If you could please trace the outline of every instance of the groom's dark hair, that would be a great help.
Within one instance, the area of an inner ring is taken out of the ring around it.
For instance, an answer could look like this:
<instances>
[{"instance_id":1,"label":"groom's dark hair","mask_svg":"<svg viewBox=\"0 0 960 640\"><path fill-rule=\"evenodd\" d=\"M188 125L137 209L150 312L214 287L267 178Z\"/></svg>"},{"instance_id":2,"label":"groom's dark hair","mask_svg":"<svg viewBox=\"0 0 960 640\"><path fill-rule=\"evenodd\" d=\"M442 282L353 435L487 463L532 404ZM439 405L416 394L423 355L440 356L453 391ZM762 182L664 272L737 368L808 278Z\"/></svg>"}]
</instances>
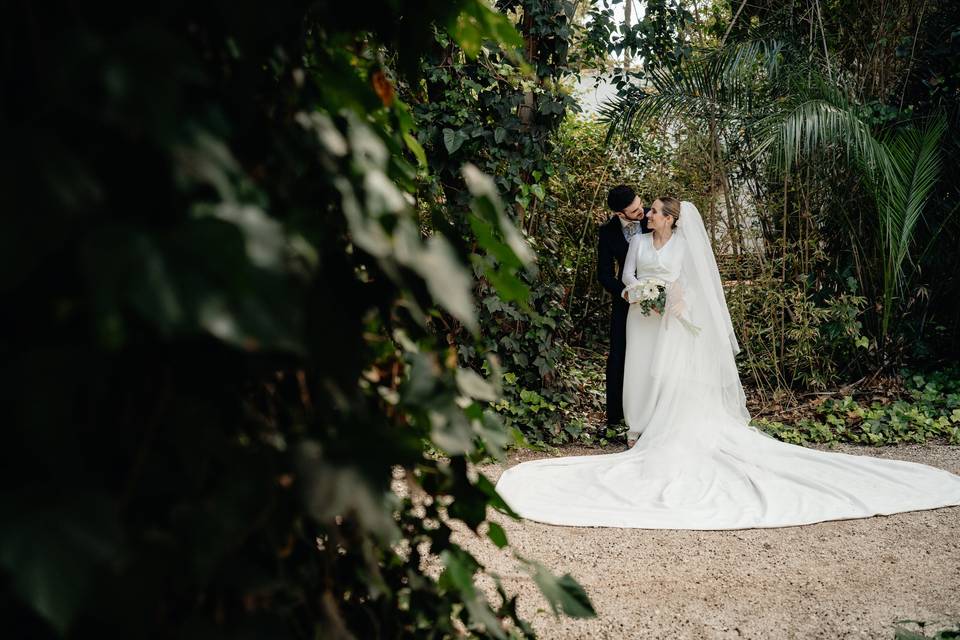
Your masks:
<instances>
[{"instance_id":1,"label":"groom's dark hair","mask_svg":"<svg viewBox=\"0 0 960 640\"><path fill-rule=\"evenodd\" d=\"M621 212L632 203L637 195L631 187L624 185L618 185L609 190L607 201L609 207L612 211Z\"/></svg>"}]
</instances>

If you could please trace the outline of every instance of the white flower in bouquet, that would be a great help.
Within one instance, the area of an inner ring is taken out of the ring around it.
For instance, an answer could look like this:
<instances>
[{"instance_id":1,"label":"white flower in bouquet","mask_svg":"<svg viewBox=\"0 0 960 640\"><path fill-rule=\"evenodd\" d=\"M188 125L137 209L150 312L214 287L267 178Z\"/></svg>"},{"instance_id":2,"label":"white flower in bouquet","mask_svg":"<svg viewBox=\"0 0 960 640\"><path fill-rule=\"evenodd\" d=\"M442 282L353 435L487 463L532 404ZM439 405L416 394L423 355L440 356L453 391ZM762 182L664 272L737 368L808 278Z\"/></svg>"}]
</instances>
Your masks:
<instances>
[{"instance_id":1,"label":"white flower in bouquet","mask_svg":"<svg viewBox=\"0 0 960 640\"><path fill-rule=\"evenodd\" d=\"M643 315L649 315L652 310L662 313L665 300L666 283L662 280L655 278L646 278L635 283L628 288L628 301L632 303L639 303Z\"/></svg>"}]
</instances>

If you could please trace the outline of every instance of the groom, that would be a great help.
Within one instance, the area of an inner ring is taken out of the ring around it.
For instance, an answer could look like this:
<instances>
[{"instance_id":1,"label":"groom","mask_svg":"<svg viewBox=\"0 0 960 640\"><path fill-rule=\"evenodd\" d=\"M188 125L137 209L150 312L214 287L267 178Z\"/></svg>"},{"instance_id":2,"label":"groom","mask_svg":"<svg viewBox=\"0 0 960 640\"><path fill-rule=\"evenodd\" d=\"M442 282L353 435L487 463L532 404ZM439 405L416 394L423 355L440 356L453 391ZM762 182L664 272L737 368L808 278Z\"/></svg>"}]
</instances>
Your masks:
<instances>
[{"instance_id":1,"label":"groom","mask_svg":"<svg viewBox=\"0 0 960 640\"><path fill-rule=\"evenodd\" d=\"M642 201L631 187L620 185L609 190L608 205L614 215L599 228L598 249L598 281L612 296L612 304L610 328L610 344L606 369L606 420L608 428L617 426L623 420L623 382L626 346L626 321L629 305L622 297L624 286L621 279L630 237L638 233L645 233L649 231Z\"/></svg>"}]
</instances>

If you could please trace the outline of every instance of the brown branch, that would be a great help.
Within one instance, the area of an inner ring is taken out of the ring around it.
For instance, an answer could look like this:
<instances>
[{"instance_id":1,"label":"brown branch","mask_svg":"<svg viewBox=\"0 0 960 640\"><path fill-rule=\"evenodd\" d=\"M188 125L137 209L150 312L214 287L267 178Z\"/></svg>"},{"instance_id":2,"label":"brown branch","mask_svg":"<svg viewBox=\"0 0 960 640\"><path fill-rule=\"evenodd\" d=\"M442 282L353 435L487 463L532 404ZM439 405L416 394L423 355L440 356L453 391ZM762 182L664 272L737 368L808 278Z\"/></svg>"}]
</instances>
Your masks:
<instances>
[{"instance_id":1,"label":"brown branch","mask_svg":"<svg viewBox=\"0 0 960 640\"><path fill-rule=\"evenodd\" d=\"M729 26L720 43L720 47L723 47L730 33L740 14L747 4L747 0L743 0L740 6L737 11L733 17Z\"/></svg>"}]
</instances>

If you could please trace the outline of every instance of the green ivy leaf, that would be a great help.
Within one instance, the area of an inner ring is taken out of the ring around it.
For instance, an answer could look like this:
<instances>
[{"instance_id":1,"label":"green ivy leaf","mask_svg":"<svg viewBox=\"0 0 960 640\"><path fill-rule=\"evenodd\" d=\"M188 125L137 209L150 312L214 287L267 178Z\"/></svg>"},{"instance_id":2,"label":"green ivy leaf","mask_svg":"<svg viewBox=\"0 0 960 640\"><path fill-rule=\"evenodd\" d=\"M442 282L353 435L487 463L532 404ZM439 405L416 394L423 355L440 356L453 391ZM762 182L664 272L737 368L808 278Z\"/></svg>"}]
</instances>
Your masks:
<instances>
[{"instance_id":1,"label":"green ivy leaf","mask_svg":"<svg viewBox=\"0 0 960 640\"><path fill-rule=\"evenodd\" d=\"M6 516L0 527L0 564L11 578L13 587L21 599L52 625L60 634L64 634L89 595L97 573L119 559L121 533L115 510L106 497L71 495L60 505L44 508L36 506L47 502L45 497L30 496L28 503L18 510L19 516Z\"/></svg>"},{"instance_id":2,"label":"green ivy leaf","mask_svg":"<svg viewBox=\"0 0 960 640\"><path fill-rule=\"evenodd\" d=\"M472 290L473 280L447 239L441 235L435 235L423 242L414 223L407 218L403 218L397 226L394 233L395 254L398 262L415 270L424 280L432 297L470 330L476 332L478 328Z\"/></svg>"},{"instance_id":3,"label":"green ivy leaf","mask_svg":"<svg viewBox=\"0 0 960 640\"><path fill-rule=\"evenodd\" d=\"M408 148L415 156L420 167L427 167L427 160L425 152L422 146L412 134L408 133L404 133L403 138Z\"/></svg>"},{"instance_id":4,"label":"green ivy leaf","mask_svg":"<svg viewBox=\"0 0 960 640\"><path fill-rule=\"evenodd\" d=\"M498 226L508 245L525 265L532 265L535 260L536 256L532 249L504 212L500 195L493 180L472 164L468 163L462 167L462 174L474 199L472 206L476 214L487 218L488 222Z\"/></svg>"},{"instance_id":5,"label":"green ivy leaf","mask_svg":"<svg viewBox=\"0 0 960 640\"><path fill-rule=\"evenodd\" d=\"M338 514L352 513L363 528L379 536L383 540L395 540L400 534L396 524L391 515L384 510L382 497L357 468L335 466L323 457L323 449L319 442L312 440L304 440L294 450L294 463L304 490L304 500L307 511L317 522L326 523L332 522Z\"/></svg>"},{"instance_id":6,"label":"green ivy leaf","mask_svg":"<svg viewBox=\"0 0 960 640\"><path fill-rule=\"evenodd\" d=\"M504 530L499 524L492 522L488 522L488 526L487 537L499 548L504 548L509 544Z\"/></svg>"},{"instance_id":7,"label":"green ivy leaf","mask_svg":"<svg viewBox=\"0 0 960 640\"><path fill-rule=\"evenodd\" d=\"M452 588L459 591L472 621L483 625L488 633L497 638L505 639L506 635L501 627L499 620L490 608L484 597L477 591L473 581L473 574L481 567L471 555L453 544L450 549L443 551L440 555L445 568L439 579L440 585L445 588Z\"/></svg>"},{"instance_id":8,"label":"green ivy leaf","mask_svg":"<svg viewBox=\"0 0 960 640\"><path fill-rule=\"evenodd\" d=\"M520 558L528 564L534 579L555 615L559 616L561 612L571 617L578 618L596 618L596 613L583 587L568 573L558 578L551 573L547 568L538 562Z\"/></svg>"},{"instance_id":9,"label":"green ivy leaf","mask_svg":"<svg viewBox=\"0 0 960 640\"><path fill-rule=\"evenodd\" d=\"M429 411L429 417L431 429L430 436L435 445L449 455L462 455L474 451L474 433L470 423L461 410L455 407L444 411Z\"/></svg>"},{"instance_id":10,"label":"green ivy leaf","mask_svg":"<svg viewBox=\"0 0 960 640\"><path fill-rule=\"evenodd\" d=\"M523 39L514 26L507 17L488 8L484 3L476 0L465 5L454 23L449 29L450 34L470 59L475 59L480 52L485 39L493 40L502 46L507 53L512 53L510 49L517 49L523 46Z\"/></svg>"},{"instance_id":11,"label":"green ivy leaf","mask_svg":"<svg viewBox=\"0 0 960 640\"><path fill-rule=\"evenodd\" d=\"M484 220L475 215L471 215L468 220L479 245L490 255L494 257L505 267L511 269L519 268L523 265L517 256L508 245L499 241L495 234L493 227Z\"/></svg>"},{"instance_id":12,"label":"green ivy leaf","mask_svg":"<svg viewBox=\"0 0 960 640\"><path fill-rule=\"evenodd\" d=\"M472 597L477 593L473 580L473 574L479 569L479 565L471 555L458 547L454 546L441 553L441 560L445 567L439 579L442 587L456 589L466 596Z\"/></svg>"},{"instance_id":13,"label":"green ivy leaf","mask_svg":"<svg viewBox=\"0 0 960 640\"><path fill-rule=\"evenodd\" d=\"M449 128L444 128L442 132L444 144L447 151L450 156L457 151L468 138L465 134L460 131L455 131Z\"/></svg>"},{"instance_id":14,"label":"green ivy leaf","mask_svg":"<svg viewBox=\"0 0 960 640\"><path fill-rule=\"evenodd\" d=\"M487 496L489 505L502 513L516 520L520 520L520 516L507 504L497 492L493 483L482 474L480 474L475 485L481 491ZM515 432L514 436L518 444L524 442L522 434Z\"/></svg>"},{"instance_id":15,"label":"green ivy leaf","mask_svg":"<svg viewBox=\"0 0 960 640\"><path fill-rule=\"evenodd\" d=\"M530 293L529 287L515 275L506 269L495 269L488 267L484 267L484 275L496 289L504 301L515 302L522 308L529 311L531 308L529 303Z\"/></svg>"},{"instance_id":16,"label":"green ivy leaf","mask_svg":"<svg viewBox=\"0 0 960 640\"><path fill-rule=\"evenodd\" d=\"M458 368L456 374L456 379L459 390L465 395L471 398L478 400L492 402L496 401L498 397L494 387L485 379L471 369Z\"/></svg>"}]
</instances>

